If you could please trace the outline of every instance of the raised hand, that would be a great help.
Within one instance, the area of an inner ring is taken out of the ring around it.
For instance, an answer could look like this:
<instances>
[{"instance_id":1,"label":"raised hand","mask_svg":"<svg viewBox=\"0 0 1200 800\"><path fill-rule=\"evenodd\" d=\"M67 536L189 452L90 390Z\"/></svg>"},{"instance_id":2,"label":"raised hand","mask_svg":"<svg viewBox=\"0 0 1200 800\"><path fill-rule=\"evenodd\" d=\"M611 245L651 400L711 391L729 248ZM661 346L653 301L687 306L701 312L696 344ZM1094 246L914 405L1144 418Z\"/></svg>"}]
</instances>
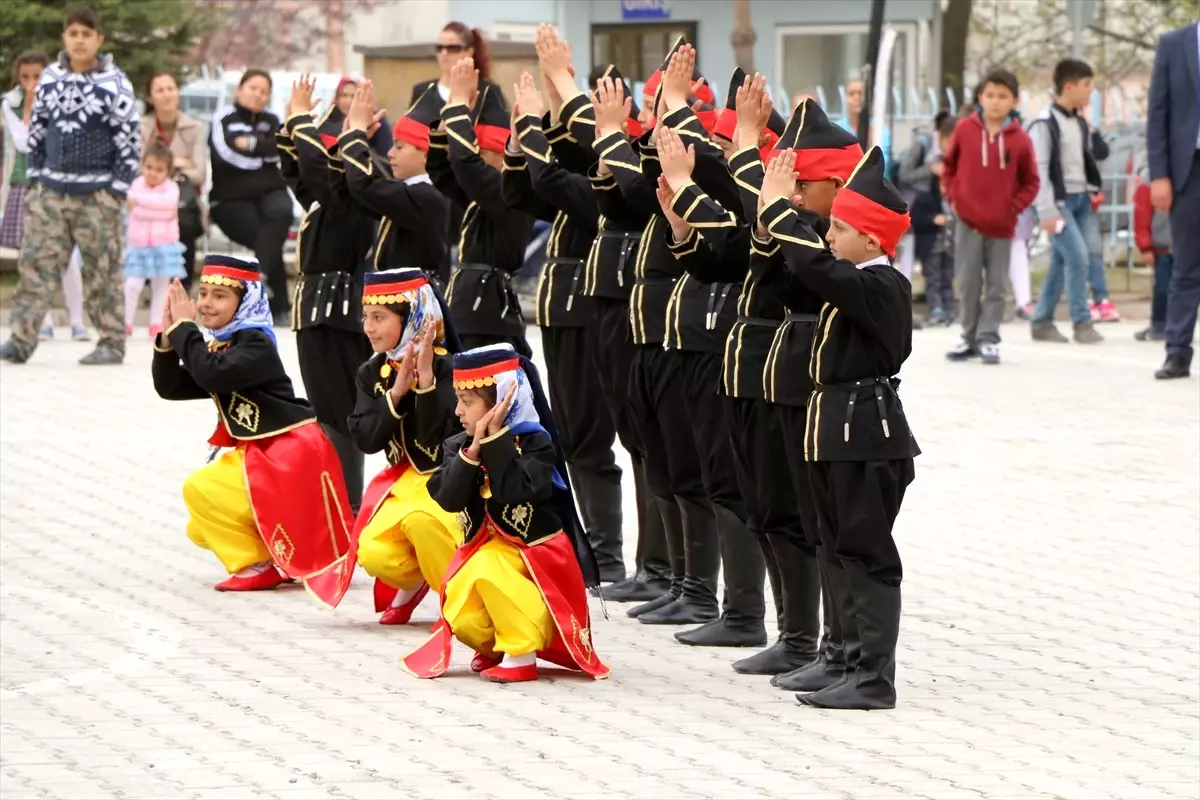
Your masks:
<instances>
[{"instance_id":1,"label":"raised hand","mask_svg":"<svg viewBox=\"0 0 1200 800\"><path fill-rule=\"evenodd\" d=\"M523 72L518 83L515 87L516 93L516 102L520 107L521 116L532 115L541 118L545 111L545 102L535 83L533 76L528 72Z\"/></svg>"},{"instance_id":2,"label":"raised hand","mask_svg":"<svg viewBox=\"0 0 1200 800\"><path fill-rule=\"evenodd\" d=\"M690 230L690 226L683 218L676 214L672 206L672 201L674 197L674 192L664 177L660 175L656 187L656 194L661 210L671 227L673 237L675 242L682 242L687 236Z\"/></svg>"},{"instance_id":3,"label":"raised hand","mask_svg":"<svg viewBox=\"0 0 1200 800\"><path fill-rule=\"evenodd\" d=\"M310 113L315 104L313 96L316 80L310 73L304 73L294 82L287 106L287 113L288 117L300 114Z\"/></svg>"},{"instance_id":4,"label":"raised hand","mask_svg":"<svg viewBox=\"0 0 1200 800\"><path fill-rule=\"evenodd\" d=\"M475 67L473 58L467 57L460 60L451 70L449 81L449 104L464 104L473 109L478 92L479 72Z\"/></svg>"},{"instance_id":5,"label":"raised hand","mask_svg":"<svg viewBox=\"0 0 1200 800\"><path fill-rule=\"evenodd\" d=\"M742 86L736 91L735 104L737 124L735 131L735 143L738 148L757 146L769 120L773 106L770 96L765 92L766 78L758 73L751 76L747 76Z\"/></svg>"},{"instance_id":6,"label":"raised hand","mask_svg":"<svg viewBox=\"0 0 1200 800\"><path fill-rule=\"evenodd\" d=\"M435 380L433 370L436 323L429 321L426 326L426 330L421 341L420 351L417 355L416 368L418 383L418 388L426 389L432 386Z\"/></svg>"},{"instance_id":7,"label":"raised hand","mask_svg":"<svg viewBox=\"0 0 1200 800\"><path fill-rule=\"evenodd\" d=\"M688 98L693 90L692 77L694 70L696 53L694 48L690 45L684 45L673 54L663 75L662 84L662 100L668 110L672 111L686 106Z\"/></svg>"},{"instance_id":8,"label":"raised hand","mask_svg":"<svg viewBox=\"0 0 1200 800\"><path fill-rule=\"evenodd\" d=\"M695 153L694 146L685 146L679 134L672 129L661 126L657 139L658 152L663 176L674 192L691 181L691 175L695 166Z\"/></svg>"},{"instance_id":9,"label":"raised hand","mask_svg":"<svg viewBox=\"0 0 1200 800\"><path fill-rule=\"evenodd\" d=\"M631 106L631 99L624 97L624 85L607 77L602 77L597 83L596 91L590 93L590 99L594 108L598 136L602 137L617 131L624 130Z\"/></svg>"},{"instance_id":10,"label":"raised hand","mask_svg":"<svg viewBox=\"0 0 1200 800\"><path fill-rule=\"evenodd\" d=\"M161 321L161 332L157 338L156 344L160 347L171 348L171 345L166 333L174 325L174 318L171 313L171 305L169 301L170 293L170 287L168 287L168 302L164 303L163 313Z\"/></svg>"},{"instance_id":11,"label":"raised hand","mask_svg":"<svg viewBox=\"0 0 1200 800\"><path fill-rule=\"evenodd\" d=\"M496 435L504 426L506 418L517 389L517 383L514 381L504 397L489 413L491 415L487 427L487 436Z\"/></svg>"},{"instance_id":12,"label":"raised hand","mask_svg":"<svg viewBox=\"0 0 1200 800\"><path fill-rule=\"evenodd\" d=\"M571 51L568 43L559 38L551 25L541 25L539 29L535 48L538 56L540 69L550 77L568 74L572 71ZM543 29L548 29L544 36Z\"/></svg>"},{"instance_id":13,"label":"raised hand","mask_svg":"<svg viewBox=\"0 0 1200 800\"><path fill-rule=\"evenodd\" d=\"M355 93L346 117L347 130L359 130L365 132L371 127L373 119L373 87L369 80L356 87Z\"/></svg>"},{"instance_id":14,"label":"raised hand","mask_svg":"<svg viewBox=\"0 0 1200 800\"><path fill-rule=\"evenodd\" d=\"M779 153L766 167L764 171L764 178L760 190L759 205L760 209L769 204L779 197L790 198L795 192L796 174L795 170L796 156L795 151L790 148Z\"/></svg>"},{"instance_id":15,"label":"raised hand","mask_svg":"<svg viewBox=\"0 0 1200 800\"><path fill-rule=\"evenodd\" d=\"M393 405L397 404L411 388L412 381L416 366L413 344L410 341L397 368L395 381L390 389Z\"/></svg>"},{"instance_id":16,"label":"raised hand","mask_svg":"<svg viewBox=\"0 0 1200 800\"><path fill-rule=\"evenodd\" d=\"M196 308L179 279L175 279L172 283L168 292L168 300L169 312L173 320L172 324L177 321L187 321L194 320L196 316Z\"/></svg>"}]
</instances>

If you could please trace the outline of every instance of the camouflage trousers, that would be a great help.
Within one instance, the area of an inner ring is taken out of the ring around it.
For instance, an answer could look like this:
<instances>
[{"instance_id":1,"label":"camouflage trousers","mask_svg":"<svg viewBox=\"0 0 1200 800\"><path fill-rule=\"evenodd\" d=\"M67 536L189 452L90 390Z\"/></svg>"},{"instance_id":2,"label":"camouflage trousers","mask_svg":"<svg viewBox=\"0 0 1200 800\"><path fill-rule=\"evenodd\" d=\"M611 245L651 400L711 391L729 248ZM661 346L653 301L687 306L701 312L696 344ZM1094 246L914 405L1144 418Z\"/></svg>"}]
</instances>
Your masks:
<instances>
[{"instance_id":1,"label":"camouflage trousers","mask_svg":"<svg viewBox=\"0 0 1200 800\"><path fill-rule=\"evenodd\" d=\"M27 196L25 227L18 267L19 282L11 314L12 342L26 359L38 347L38 328L51 305L55 290L67 268L74 247L78 246L81 254L83 283L87 291L84 308L99 333L98 346L111 348L121 354L125 353L123 243L124 237L123 202L105 190L79 195L64 195L38 185Z\"/></svg>"}]
</instances>

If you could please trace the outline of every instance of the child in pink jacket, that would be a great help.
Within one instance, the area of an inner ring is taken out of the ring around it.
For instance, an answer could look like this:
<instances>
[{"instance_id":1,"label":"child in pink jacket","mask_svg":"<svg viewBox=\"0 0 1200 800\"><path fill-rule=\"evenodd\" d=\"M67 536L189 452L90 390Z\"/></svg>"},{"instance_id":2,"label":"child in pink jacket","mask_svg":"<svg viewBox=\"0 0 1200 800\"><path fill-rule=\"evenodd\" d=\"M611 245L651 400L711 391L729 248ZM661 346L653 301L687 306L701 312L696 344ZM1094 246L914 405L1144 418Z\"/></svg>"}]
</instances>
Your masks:
<instances>
[{"instance_id":1,"label":"child in pink jacket","mask_svg":"<svg viewBox=\"0 0 1200 800\"><path fill-rule=\"evenodd\" d=\"M184 277L183 256L185 249L180 240L178 217L179 186L172 178L173 160L170 150L160 145L147 147L141 166L141 175L133 181L128 193L129 213L124 266L126 279L125 290L126 336L130 335L139 297L147 279L151 282L150 335L153 340L161 333L161 321L169 287L172 279Z\"/></svg>"}]
</instances>

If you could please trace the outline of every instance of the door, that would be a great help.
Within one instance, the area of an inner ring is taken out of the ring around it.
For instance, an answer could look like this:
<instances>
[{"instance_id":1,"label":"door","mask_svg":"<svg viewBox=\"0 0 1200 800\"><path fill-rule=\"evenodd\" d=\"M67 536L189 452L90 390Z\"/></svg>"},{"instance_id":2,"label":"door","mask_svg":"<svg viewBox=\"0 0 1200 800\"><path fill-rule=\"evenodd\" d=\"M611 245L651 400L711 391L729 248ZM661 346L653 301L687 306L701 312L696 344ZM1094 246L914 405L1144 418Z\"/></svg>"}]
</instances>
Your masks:
<instances>
[{"instance_id":1,"label":"door","mask_svg":"<svg viewBox=\"0 0 1200 800\"><path fill-rule=\"evenodd\" d=\"M610 64L615 65L634 91L636 99L640 106L640 88L648 76L660 67L669 49L679 36L684 36L691 44L696 42L697 27L695 22L673 22L656 24L637 24L593 25L591 29L591 62L594 67L604 67Z\"/></svg>"}]
</instances>

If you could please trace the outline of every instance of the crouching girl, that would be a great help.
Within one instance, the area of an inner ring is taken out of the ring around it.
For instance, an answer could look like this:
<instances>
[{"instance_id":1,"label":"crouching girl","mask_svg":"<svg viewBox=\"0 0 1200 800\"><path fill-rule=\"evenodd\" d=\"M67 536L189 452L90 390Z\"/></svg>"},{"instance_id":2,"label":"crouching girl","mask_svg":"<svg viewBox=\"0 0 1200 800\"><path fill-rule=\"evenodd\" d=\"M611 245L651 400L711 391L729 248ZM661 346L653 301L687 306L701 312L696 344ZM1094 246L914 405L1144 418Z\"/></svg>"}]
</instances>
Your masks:
<instances>
[{"instance_id":1,"label":"crouching girl","mask_svg":"<svg viewBox=\"0 0 1200 800\"><path fill-rule=\"evenodd\" d=\"M350 507L336 453L317 424L310 404L295 395L278 352L270 314L257 264L229 257L209 255L202 269L197 303L193 303L178 280L171 285L152 364L155 390L167 400L211 399L219 410L216 428L209 439L214 455L222 448L229 449L184 480L183 495L189 513L188 536L196 544L213 552L232 576L214 587L219 591L268 590L290 579L301 579L317 598L329 603L342 578L331 573L350 545ZM207 343L201 325L212 335Z\"/></svg>"},{"instance_id":2,"label":"crouching girl","mask_svg":"<svg viewBox=\"0 0 1200 800\"><path fill-rule=\"evenodd\" d=\"M554 423L535 368L509 344L496 344L455 355L453 381L457 396L456 414L465 430L444 442L441 469L429 480L429 493L446 511L457 512L466 541L455 553L446 574L441 595L442 618L430 639L402 661L417 677L434 678L448 668L453 637L476 651L470 668L490 681L509 682L536 680L538 658L603 679L610 673L593 648L586 586L598 586L599 574L595 559L578 521Z\"/></svg>"}]
</instances>

